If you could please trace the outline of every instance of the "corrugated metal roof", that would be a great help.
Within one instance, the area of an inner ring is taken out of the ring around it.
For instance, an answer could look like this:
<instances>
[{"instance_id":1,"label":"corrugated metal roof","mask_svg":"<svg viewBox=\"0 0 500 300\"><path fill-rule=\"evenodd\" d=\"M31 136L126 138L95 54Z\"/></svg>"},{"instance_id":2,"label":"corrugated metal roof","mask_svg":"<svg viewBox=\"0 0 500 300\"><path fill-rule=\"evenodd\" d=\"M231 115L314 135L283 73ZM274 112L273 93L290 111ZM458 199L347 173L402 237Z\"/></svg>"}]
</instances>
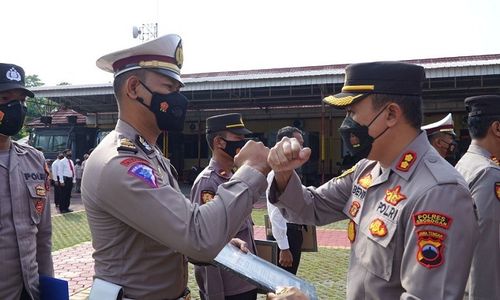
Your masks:
<instances>
[{"instance_id":1,"label":"corrugated metal roof","mask_svg":"<svg viewBox=\"0 0 500 300\"><path fill-rule=\"evenodd\" d=\"M268 69L186 74L182 76L186 86L181 91L222 90L244 88L249 88L319 84L329 84L342 83L344 79L344 70L347 64ZM421 65L426 69L426 74L429 79L436 78L500 74L500 54L439 58L409 60L405 61ZM46 86L31 88L38 97L52 97L81 96L113 94L112 83L93 85L82 85L74 86L70 85L50 87Z\"/></svg>"}]
</instances>

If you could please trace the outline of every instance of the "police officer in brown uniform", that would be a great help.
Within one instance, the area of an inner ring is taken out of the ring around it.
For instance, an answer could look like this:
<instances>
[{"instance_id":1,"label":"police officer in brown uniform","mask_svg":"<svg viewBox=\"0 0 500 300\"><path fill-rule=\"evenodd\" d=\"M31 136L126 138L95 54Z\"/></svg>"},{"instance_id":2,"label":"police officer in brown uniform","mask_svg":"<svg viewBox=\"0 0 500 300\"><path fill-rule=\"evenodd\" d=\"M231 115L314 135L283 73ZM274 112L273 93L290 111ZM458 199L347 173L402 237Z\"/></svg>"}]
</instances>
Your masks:
<instances>
[{"instance_id":1,"label":"police officer in brown uniform","mask_svg":"<svg viewBox=\"0 0 500 300\"><path fill-rule=\"evenodd\" d=\"M293 170L307 160L311 149L301 147L295 139L285 138L271 149L268 161L276 175L271 180L270 200L285 209L287 219L299 223L322 225L344 219L349 219L348 236L351 242L351 251L347 287L347 299L459 299L463 296L478 231L478 227L473 211L472 200L465 181L455 169L434 151L428 141L425 132L420 131L422 116L421 84L425 78L423 67L399 62L375 62L349 65L346 70L345 84L340 94L327 97L323 101L337 108L346 108L347 114L339 130L344 142L353 154L366 156L347 172L317 188L301 186L299 179ZM351 144L351 135L358 136L358 142Z\"/></svg>"},{"instance_id":2,"label":"police officer in brown uniform","mask_svg":"<svg viewBox=\"0 0 500 300\"><path fill-rule=\"evenodd\" d=\"M456 169L463 175L469 186L476 208L479 221L479 238L472 263L469 286L469 299L500 299L500 168L498 159L500 155L500 96L492 95L465 98L465 103L468 114L468 126L472 142L467 151L457 164Z\"/></svg>"},{"instance_id":3,"label":"police officer in brown uniform","mask_svg":"<svg viewBox=\"0 0 500 300\"><path fill-rule=\"evenodd\" d=\"M237 112L209 117L206 121L206 136L207 142L212 152L212 157L208 165L196 178L191 190L191 201L200 205L206 205L213 200L220 185L229 181L233 175L234 157L246 143L244 136L251 133L245 126L241 115ZM195 266L195 274L199 289L201 299L212 300L236 299L240 300L249 299L256 299L257 293L256 287L233 273L214 266ZM253 236L253 221L249 214L239 229L235 237L246 242L251 253L255 253L255 244Z\"/></svg>"},{"instance_id":4,"label":"police officer in brown uniform","mask_svg":"<svg viewBox=\"0 0 500 300\"><path fill-rule=\"evenodd\" d=\"M43 154L31 146L19 144L10 138L15 135L21 130L27 110L25 103L26 97L34 97L33 93L24 87L25 78L24 70L17 65L0 63L0 215L0 299L10 300L29 299L39 299L39 274L53 276L53 266L51 252L51 219L50 206L48 201L49 173Z\"/></svg>"},{"instance_id":5,"label":"police officer in brown uniform","mask_svg":"<svg viewBox=\"0 0 500 300\"><path fill-rule=\"evenodd\" d=\"M198 261L211 261L237 232L251 211L253 203L257 201L266 188L266 176L269 170L266 160L269 150L261 143L250 141L235 159L235 164L240 167L228 183L220 187L210 205L194 205L183 195L171 170L170 161L161 154L155 143L162 130L170 131L182 130L188 101L178 90L183 85L180 73L183 58L181 40L178 35L166 35L138 46L109 54L99 59L96 65L115 74L114 87L119 109L119 119L115 128L93 151L86 163L82 180L82 200L85 206L92 236L95 264L95 277L123 287L124 297L138 299L185 299L188 274L186 255Z\"/></svg>"}]
</instances>

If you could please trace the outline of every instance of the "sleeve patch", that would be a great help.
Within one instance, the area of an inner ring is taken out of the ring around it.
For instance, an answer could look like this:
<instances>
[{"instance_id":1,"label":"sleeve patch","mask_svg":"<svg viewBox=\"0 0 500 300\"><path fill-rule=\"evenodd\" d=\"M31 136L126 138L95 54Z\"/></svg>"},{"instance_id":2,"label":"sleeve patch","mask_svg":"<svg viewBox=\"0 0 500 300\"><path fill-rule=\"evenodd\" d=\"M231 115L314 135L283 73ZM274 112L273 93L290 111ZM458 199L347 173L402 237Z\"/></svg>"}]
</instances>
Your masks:
<instances>
[{"instance_id":1,"label":"sleeve patch","mask_svg":"<svg viewBox=\"0 0 500 300\"><path fill-rule=\"evenodd\" d=\"M216 194L212 191L208 190L204 190L202 191L201 192L200 199L202 204L205 204L209 202L214 199L215 195Z\"/></svg>"},{"instance_id":2,"label":"sleeve patch","mask_svg":"<svg viewBox=\"0 0 500 300\"><path fill-rule=\"evenodd\" d=\"M444 259L443 255L444 251L444 241L447 236L443 233L437 231L427 230L417 232L418 245L417 260L423 266L430 269L438 267L444 263Z\"/></svg>"},{"instance_id":3,"label":"sleeve patch","mask_svg":"<svg viewBox=\"0 0 500 300\"><path fill-rule=\"evenodd\" d=\"M147 164L149 163L145 160L141 158L135 157L129 157L124 159L119 163L127 167L129 166L138 163Z\"/></svg>"},{"instance_id":4,"label":"sleeve patch","mask_svg":"<svg viewBox=\"0 0 500 300\"><path fill-rule=\"evenodd\" d=\"M146 183L150 186L154 188L158 187L155 174L154 175L153 169L149 166L145 164L139 163L135 164L134 164L129 168L128 173L129 174L136 177L140 179Z\"/></svg>"},{"instance_id":5,"label":"sleeve patch","mask_svg":"<svg viewBox=\"0 0 500 300\"><path fill-rule=\"evenodd\" d=\"M448 216L441 213L433 212L418 212L414 214L413 215L413 220L415 227L426 225L430 225L440 227L446 229L450 227L452 222L452 218Z\"/></svg>"}]
</instances>

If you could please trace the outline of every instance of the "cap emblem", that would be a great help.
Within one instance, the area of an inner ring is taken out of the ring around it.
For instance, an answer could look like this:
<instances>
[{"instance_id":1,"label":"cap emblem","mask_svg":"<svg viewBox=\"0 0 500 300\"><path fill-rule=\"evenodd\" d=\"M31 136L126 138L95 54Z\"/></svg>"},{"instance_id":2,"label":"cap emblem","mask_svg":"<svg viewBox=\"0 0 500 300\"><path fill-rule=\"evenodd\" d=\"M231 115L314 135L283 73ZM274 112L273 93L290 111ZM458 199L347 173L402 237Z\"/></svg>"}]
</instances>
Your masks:
<instances>
[{"instance_id":1,"label":"cap emblem","mask_svg":"<svg viewBox=\"0 0 500 300\"><path fill-rule=\"evenodd\" d=\"M183 50L181 42L180 42L177 47L175 53L175 57L177 64L178 67L181 68L183 64Z\"/></svg>"},{"instance_id":2,"label":"cap emblem","mask_svg":"<svg viewBox=\"0 0 500 300\"><path fill-rule=\"evenodd\" d=\"M14 81L18 81L18 82L22 80L22 77L20 73L13 67L11 69L7 71L6 76L7 79Z\"/></svg>"}]
</instances>

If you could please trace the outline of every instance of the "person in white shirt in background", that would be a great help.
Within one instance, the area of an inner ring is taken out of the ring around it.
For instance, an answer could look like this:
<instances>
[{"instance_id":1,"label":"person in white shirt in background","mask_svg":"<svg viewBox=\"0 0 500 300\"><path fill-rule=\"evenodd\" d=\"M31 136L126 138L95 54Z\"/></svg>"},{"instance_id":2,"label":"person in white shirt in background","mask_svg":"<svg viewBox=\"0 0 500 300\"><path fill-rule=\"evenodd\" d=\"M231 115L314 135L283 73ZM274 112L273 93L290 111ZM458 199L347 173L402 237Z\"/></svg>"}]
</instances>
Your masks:
<instances>
[{"instance_id":1,"label":"person in white shirt in background","mask_svg":"<svg viewBox=\"0 0 500 300\"><path fill-rule=\"evenodd\" d=\"M59 153L56 159L52 162L51 167L52 177L54 188L54 201L56 208L59 208L62 193L62 187L60 186L59 179L60 174L59 169L59 164L60 162L64 157L63 153Z\"/></svg>"},{"instance_id":2,"label":"person in white shirt in background","mask_svg":"<svg viewBox=\"0 0 500 300\"><path fill-rule=\"evenodd\" d=\"M75 171L75 167L73 162L71 159L72 154L70 149L64 151L65 157L60 161L58 165L59 173L59 183L62 188L61 197L59 207L60 212L62 213L73 212L69 207L70 205L71 193L73 185L76 181Z\"/></svg>"},{"instance_id":3,"label":"person in white shirt in background","mask_svg":"<svg viewBox=\"0 0 500 300\"><path fill-rule=\"evenodd\" d=\"M80 193L81 182L83 171L82 163L80 159L76 159L75 162L75 176L76 180L75 187L75 191L76 193Z\"/></svg>"},{"instance_id":4,"label":"person in white shirt in background","mask_svg":"<svg viewBox=\"0 0 500 300\"><path fill-rule=\"evenodd\" d=\"M301 251L303 239L302 229L303 225L290 223L283 217L279 209L267 200L267 207L272 229L272 234L278 245L279 250L279 266L291 273L296 274L299 266L301 255ZM283 137L296 138L302 147L304 143L303 134L301 130L295 127L287 126L280 129L277 134L276 142L279 142Z\"/></svg>"}]
</instances>

